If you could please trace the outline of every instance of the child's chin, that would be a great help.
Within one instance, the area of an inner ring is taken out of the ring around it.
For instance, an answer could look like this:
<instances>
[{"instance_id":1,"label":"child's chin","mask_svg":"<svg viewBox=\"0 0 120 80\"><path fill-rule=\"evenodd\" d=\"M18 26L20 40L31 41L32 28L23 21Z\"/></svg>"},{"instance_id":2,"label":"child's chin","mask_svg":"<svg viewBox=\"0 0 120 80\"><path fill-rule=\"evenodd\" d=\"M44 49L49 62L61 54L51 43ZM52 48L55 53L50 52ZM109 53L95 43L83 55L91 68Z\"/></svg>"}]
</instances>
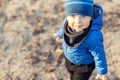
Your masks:
<instances>
[{"instance_id":1,"label":"child's chin","mask_svg":"<svg viewBox=\"0 0 120 80\"><path fill-rule=\"evenodd\" d=\"M83 31L80 29L74 29L78 32L79 31Z\"/></svg>"}]
</instances>

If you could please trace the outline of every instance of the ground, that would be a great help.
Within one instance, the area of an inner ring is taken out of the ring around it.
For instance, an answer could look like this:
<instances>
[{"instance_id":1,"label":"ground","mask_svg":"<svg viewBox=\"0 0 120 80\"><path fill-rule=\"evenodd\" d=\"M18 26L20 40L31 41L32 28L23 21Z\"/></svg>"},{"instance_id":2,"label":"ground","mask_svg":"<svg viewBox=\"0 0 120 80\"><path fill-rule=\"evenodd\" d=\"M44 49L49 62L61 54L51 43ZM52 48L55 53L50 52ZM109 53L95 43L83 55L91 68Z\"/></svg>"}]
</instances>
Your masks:
<instances>
[{"instance_id":1,"label":"ground","mask_svg":"<svg viewBox=\"0 0 120 80\"><path fill-rule=\"evenodd\" d=\"M0 80L69 80L69 76L64 66L63 52L61 46L61 44L56 43L55 40L55 35L54 35L58 29L59 29L64 18L64 0L46 0L48 1L42 0L0 0L0 72ZM107 80L120 80L120 67L119 69L120 63L119 59L120 53L119 49L120 45L120 14L120 8L119 0L105 0L107 1L100 0L96 0L95 3L99 4L103 7L104 11L104 26L102 30L104 37L104 42L107 60L108 65L108 69ZM93 80L96 74L94 71L92 78Z\"/></svg>"}]
</instances>

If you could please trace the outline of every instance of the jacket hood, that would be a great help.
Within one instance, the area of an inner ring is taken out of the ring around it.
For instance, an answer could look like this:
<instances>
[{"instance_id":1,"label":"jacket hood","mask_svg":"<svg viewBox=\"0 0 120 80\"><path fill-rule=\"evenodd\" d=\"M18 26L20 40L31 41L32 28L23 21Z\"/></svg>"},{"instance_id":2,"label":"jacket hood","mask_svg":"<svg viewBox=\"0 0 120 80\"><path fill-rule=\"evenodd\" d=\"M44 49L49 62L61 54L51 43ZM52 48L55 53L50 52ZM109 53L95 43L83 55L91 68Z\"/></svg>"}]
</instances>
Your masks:
<instances>
[{"instance_id":1,"label":"jacket hood","mask_svg":"<svg viewBox=\"0 0 120 80\"><path fill-rule=\"evenodd\" d=\"M103 26L103 10L101 6L95 4L94 7L94 14L92 24L91 30L101 30Z\"/></svg>"}]
</instances>

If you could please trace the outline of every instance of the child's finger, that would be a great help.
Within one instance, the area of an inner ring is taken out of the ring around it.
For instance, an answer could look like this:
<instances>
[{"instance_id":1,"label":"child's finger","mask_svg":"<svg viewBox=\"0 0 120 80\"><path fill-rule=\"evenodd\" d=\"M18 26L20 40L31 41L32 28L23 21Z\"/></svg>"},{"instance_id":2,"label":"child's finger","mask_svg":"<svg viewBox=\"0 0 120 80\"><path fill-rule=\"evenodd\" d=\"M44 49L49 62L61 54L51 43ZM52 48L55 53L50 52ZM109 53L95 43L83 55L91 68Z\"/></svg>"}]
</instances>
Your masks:
<instances>
[{"instance_id":1,"label":"child's finger","mask_svg":"<svg viewBox=\"0 0 120 80\"><path fill-rule=\"evenodd\" d=\"M56 42L60 43L61 41L62 43L62 39L58 38L57 37Z\"/></svg>"},{"instance_id":2,"label":"child's finger","mask_svg":"<svg viewBox=\"0 0 120 80\"><path fill-rule=\"evenodd\" d=\"M100 77L99 73L96 77L97 80L100 79L101 79L101 75Z\"/></svg>"},{"instance_id":3,"label":"child's finger","mask_svg":"<svg viewBox=\"0 0 120 80\"><path fill-rule=\"evenodd\" d=\"M97 80L105 80L105 75L99 75L99 73L96 77Z\"/></svg>"}]
</instances>

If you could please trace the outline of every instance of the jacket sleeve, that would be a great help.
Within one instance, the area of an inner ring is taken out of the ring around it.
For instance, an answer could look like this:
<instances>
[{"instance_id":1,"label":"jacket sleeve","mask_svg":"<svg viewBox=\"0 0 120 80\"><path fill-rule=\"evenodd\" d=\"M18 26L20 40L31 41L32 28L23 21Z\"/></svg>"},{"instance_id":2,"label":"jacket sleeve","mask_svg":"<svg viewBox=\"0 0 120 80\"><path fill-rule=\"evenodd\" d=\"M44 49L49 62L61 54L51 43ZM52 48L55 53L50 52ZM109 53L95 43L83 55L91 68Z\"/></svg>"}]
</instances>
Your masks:
<instances>
[{"instance_id":1,"label":"jacket sleeve","mask_svg":"<svg viewBox=\"0 0 120 80\"><path fill-rule=\"evenodd\" d=\"M64 29L64 26L66 22L66 19L65 19L62 24L62 25L58 31L57 30L57 35L59 38L63 38L64 31L63 33Z\"/></svg>"},{"instance_id":2,"label":"jacket sleeve","mask_svg":"<svg viewBox=\"0 0 120 80\"><path fill-rule=\"evenodd\" d=\"M89 48L89 50L94 58L95 63L96 67L97 74L106 74L107 72L107 64L106 57L104 49L103 40L103 36L101 32L98 32L94 35L96 36L92 36L95 38L92 39L92 43L90 43Z\"/></svg>"}]
</instances>

